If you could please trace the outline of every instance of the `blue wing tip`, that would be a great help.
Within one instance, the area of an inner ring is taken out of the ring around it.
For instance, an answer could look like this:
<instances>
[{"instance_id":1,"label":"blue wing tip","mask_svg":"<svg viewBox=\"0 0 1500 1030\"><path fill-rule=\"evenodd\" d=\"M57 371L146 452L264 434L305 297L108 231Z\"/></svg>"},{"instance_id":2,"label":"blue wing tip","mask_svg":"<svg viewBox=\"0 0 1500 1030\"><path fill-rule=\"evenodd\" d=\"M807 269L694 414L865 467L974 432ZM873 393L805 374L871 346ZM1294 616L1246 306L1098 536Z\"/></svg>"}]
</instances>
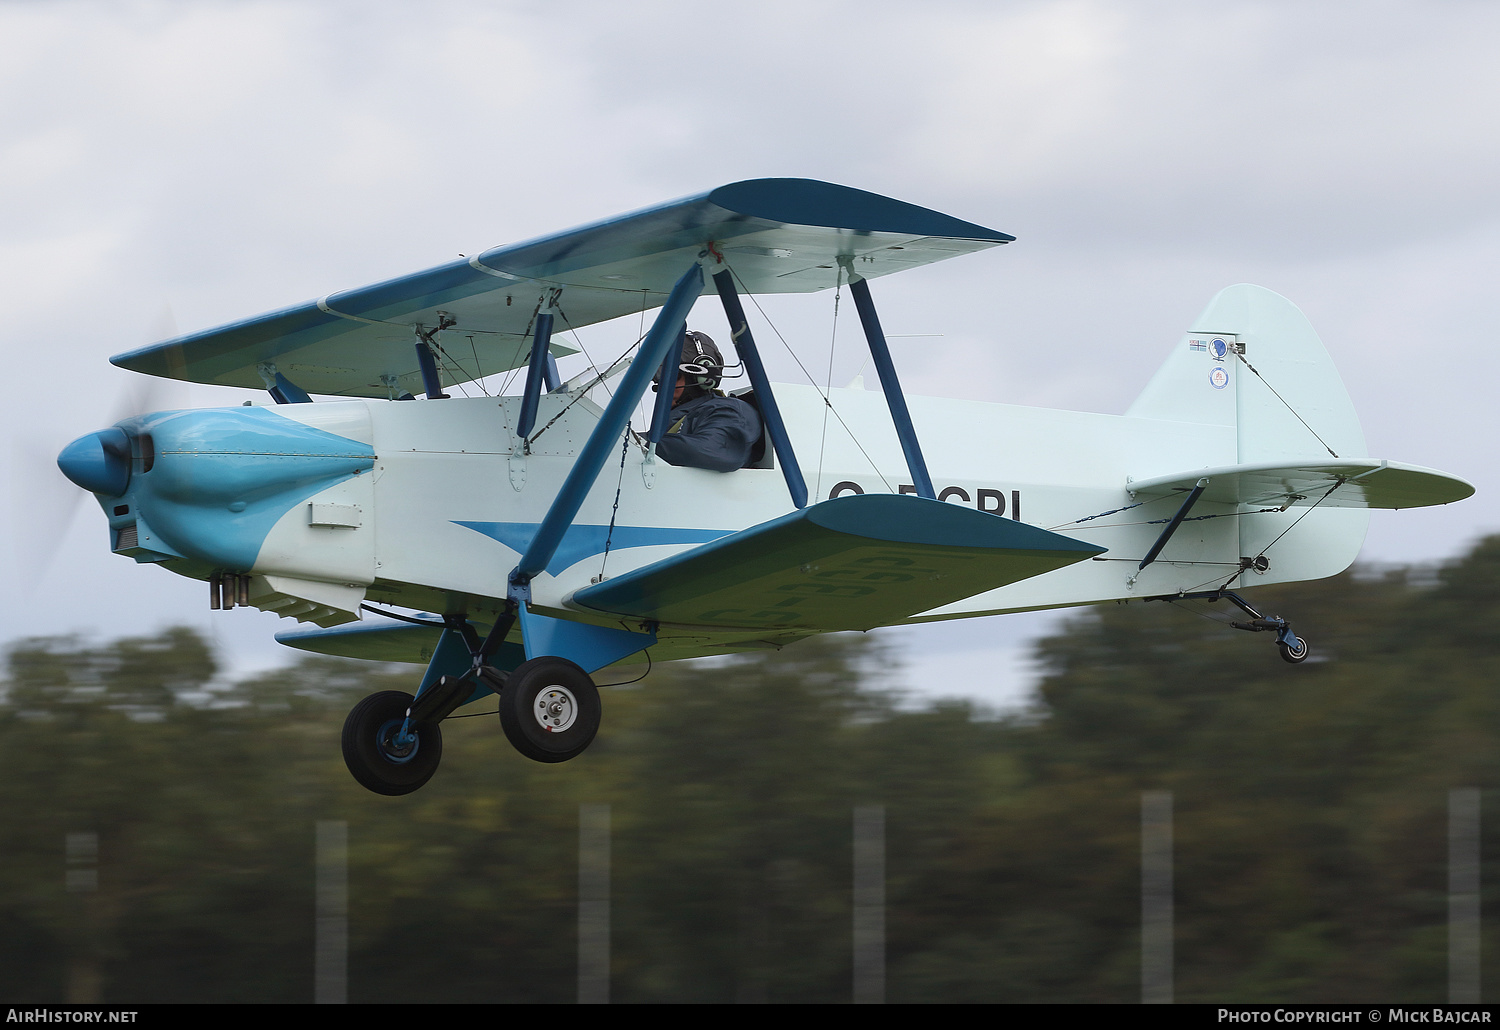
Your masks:
<instances>
[{"instance_id":1,"label":"blue wing tip","mask_svg":"<svg viewBox=\"0 0 1500 1030\"><path fill-rule=\"evenodd\" d=\"M922 235L1003 243L1014 242L1014 236L923 207L860 189L808 178L763 178L738 181L715 188L705 195L710 202L736 213L791 224L815 225L861 231L909 232Z\"/></svg>"}]
</instances>

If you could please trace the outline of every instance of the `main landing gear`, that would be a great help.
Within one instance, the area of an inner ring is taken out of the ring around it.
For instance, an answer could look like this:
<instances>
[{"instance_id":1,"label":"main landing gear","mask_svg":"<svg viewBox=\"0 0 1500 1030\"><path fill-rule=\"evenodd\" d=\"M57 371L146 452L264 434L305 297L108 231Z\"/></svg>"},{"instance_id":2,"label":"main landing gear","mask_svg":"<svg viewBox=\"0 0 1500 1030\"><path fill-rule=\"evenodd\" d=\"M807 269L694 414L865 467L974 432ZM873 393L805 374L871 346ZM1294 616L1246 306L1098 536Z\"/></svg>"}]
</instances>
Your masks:
<instances>
[{"instance_id":1,"label":"main landing gear","mask_svg":"<svg viewBox=\"0 0 1500 1030\"><path fill-rule=\"evenodd\" d=\"M1182 600L1197 599L1216 601L1222 598L1230 601L1251 617L1247 622L1233 621L1229 624L1236 629L1252 632L1275 632L1276 644L1282 660L1292 664L1299 664L1308 658L1309 650L1307 641L1294 633L1289 622L1277 616L1264 616L1247 603L1243 598L1231 591L1222 590L1212 592L1194 593L1161 598L1165 600Z\"/></svg>"},{"instance_id":2,"label":"main landing gear","mask_svg":"<svg viewBox=\"0 0 1500 1030\"><path fill-rule=\"evenodd\" d=\"M414 697L402 691L383 691L368 696L355 705L346 719L341 736L341 747L346 764L356 781L373 792L389 796L398 796L413 792L425 784L436 771L442 752L441 732L437 724L411 726L408 719Z\"/></svg>"},{"instance_id":3,"label":"main landing gear","mask_svg":"<svg viewBox=\"0 0 1500 1030\"><path fill-rule=\"evenodd\" d=\"M543 763L560 763L575 757L587 748L598 731L602 710L598 690L590 677L581 667L563 658L544 656L524 662L508 675L508 681L500 694L500 721L507 740L524 756Z\"/></svg>"},{"instance_id":4,"label":"main landing gear","mask_svg":"<svg viewBox=\"0 0 1500 1030\"><path fill-rule=\"evenodd\" d=\"M548 655L522 661L508 672L488 663L494 656L507 657L500 647L516 618L509 613L501 618L483 643L464 618L450 616L433 662L445 657L454 666L473 665L460 675L442 676L418 689L416 697L400 691L385 691L370 695L354 706L344 724L341 739L344 761L357 782L375 793L391 796L407 795L423 786L435 773L442 753L441 721L465 703L493 693L499 697L499 715L503 732L513 747L530 760L558 764L580 755L592 742L601 724L602 708L598 690L587 672L572 661ZM509 659L521 657L514 648Z\"/></svg>"}]
</instances>

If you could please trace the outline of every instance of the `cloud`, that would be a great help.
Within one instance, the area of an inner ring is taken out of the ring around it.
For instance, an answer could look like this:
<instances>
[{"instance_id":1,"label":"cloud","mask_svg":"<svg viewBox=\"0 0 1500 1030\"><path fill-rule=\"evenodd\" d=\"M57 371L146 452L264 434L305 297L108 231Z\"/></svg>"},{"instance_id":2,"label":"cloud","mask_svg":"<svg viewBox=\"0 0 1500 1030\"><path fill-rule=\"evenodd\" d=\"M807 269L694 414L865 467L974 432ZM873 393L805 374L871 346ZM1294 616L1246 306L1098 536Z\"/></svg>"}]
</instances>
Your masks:
<instances>
[{"instance_id":1,"label":"cloud","mask_svg":"<svg viewBox=\"0 0 1500 1030\"><path fill-rule=\"evenodd\" d=\"M65 3L0 5L0 265L7 317L0 332L12 384L4 422L10 438L58 445L95 427L125 379L106 357L142 344L166 303L187 332L748 176L804 174L887 193L1018 234L1016 245L878 282L875 294L890 333L942 335L894 342L911 392L1120 412L1206 300L1229 282L1260 281L1302 304L1336 355L1380 454L1489 479L1488 441L1500 427L1488 395L1500 365L1482 339L1494 303L1500 74L1487 51L1500 15L1490 4L1079 3L767 3L738 8L672 3ZM100 519L79 518L44 590L5 609L13 633L97 626L140 632L172 619L207 623L198 587L104 554ZM1436 557L1498 521L1485 493L1449 511L1399 513L1375 524L1377 557ZM831 297L768 303L777 324L826 376ZM846 383L865 359L846 308L831 380ZM263 642L272 618L231 612L212 625ZM24 545L41 510L21 504L0 518L0 531ZM774 373L800 382L797 367L768 342ZM201 388L192 403L237 403L238 395ZM612 354L624 345L602 329L598 345Z\"/></svg>"}]
</instances>

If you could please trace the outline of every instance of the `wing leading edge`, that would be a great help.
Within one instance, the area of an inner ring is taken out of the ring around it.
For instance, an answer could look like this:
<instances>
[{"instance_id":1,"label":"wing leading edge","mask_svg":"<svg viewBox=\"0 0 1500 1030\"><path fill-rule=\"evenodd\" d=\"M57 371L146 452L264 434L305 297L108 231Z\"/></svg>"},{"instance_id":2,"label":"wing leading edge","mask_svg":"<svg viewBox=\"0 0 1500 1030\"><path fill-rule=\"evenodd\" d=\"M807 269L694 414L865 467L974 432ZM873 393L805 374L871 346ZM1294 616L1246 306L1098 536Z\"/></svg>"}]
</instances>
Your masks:
<instances>
[{"instance_id":1,"label":"wing leading edge","mask_svg":"<svg viewBox=\"0 0 1500 1030\"><path fill-rule=\"evenodd\" d=\"M1090 558L1106 549L1015 521L950 504L908 495L847 495L810 506L576 592L568 603L575 608L690 626L819 632L868 629L893 623L929 609Z\"/></svg>"},{"instance_id":2,"label":"wing leading edge","mask_svg":"<svg viewBox=\"0 0 1500 1030\"><path fill-rule=\"evenodd\" d=\"M305 391L334 395L386 397L400 390L420 392L421 380L414 349L414 326L438 326L440 310L457 319L457 326L440 334L443 384L451 385L523 366L528 358L527 334L543 292L561 287L559 332L660 306L685 268L708 245L719 250L748 293L812 292L835 286L842 261L867 279L1007 243L1013 236L866 191L805 179L756 179L731 184L697 195L537 239L496 248L470 258L167 341L114 357L113 364L142 373L203 383L261 388L260 364L269 362Z\"/></svg>"}]
</instances>

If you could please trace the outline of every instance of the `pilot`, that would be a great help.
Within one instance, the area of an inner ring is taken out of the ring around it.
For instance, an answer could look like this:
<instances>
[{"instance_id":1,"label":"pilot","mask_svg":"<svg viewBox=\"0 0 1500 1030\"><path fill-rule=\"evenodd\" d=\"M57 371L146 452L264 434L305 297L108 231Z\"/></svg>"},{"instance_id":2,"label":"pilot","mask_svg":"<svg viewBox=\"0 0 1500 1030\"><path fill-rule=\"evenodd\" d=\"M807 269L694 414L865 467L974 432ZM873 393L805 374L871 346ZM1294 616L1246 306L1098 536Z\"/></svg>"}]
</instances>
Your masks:
<instances>
[{"instance_id":1,"label":"pilot","mask_svg":"<svg viewBox=\"0 0 1500 1030\"><path fill-rule=\"evenodd\" d=\"M762 436L762 422L759 414L751 404L718 391L724 368L722 355L710 337L700 332L688 331L684 335L668 429L655 451L666 463L723 472L739 469L749 462L753 448Z\"/></svg>"}]
</instances>

